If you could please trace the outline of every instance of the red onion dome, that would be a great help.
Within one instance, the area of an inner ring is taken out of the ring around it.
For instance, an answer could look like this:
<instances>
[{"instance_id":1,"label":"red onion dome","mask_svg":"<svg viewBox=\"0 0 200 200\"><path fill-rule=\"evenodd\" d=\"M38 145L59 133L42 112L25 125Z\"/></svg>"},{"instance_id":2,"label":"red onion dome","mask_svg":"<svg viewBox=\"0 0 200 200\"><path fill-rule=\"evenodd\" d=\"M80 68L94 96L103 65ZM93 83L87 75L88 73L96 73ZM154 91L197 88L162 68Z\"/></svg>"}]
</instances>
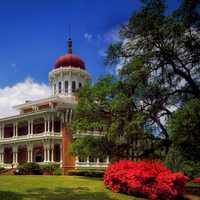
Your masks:
<instances>
[{"instance_id":1,"label":"red onion dome","mask_svg":"<svg viewBox=\"0 0 200 200\"><path fill-rule=\"evenodd\" d=\"M68 68L66 67L70 67L79 68L85 70L85 64L84 62L80 57L73 54L72 53L72 41L70 37L68 40L68 50L67 54L64 55L59 57L55 63L54 68L55 69L63 67Z\"/></svg>"},{"instance_id":2,"label":"red onion dome","mask_svg":"<svg viewBox=\"0 0 200 200\"><path fill-rule=\"evenodd\" d=\"M67 53L69 54L64 55L59 57L55 63L55 64L54 68L56 69L62 67L71 67L69 66L73 67L78 68L85 70L85 64L81 59L80 57L72 54Z\"/></svg>"}]
</instances>

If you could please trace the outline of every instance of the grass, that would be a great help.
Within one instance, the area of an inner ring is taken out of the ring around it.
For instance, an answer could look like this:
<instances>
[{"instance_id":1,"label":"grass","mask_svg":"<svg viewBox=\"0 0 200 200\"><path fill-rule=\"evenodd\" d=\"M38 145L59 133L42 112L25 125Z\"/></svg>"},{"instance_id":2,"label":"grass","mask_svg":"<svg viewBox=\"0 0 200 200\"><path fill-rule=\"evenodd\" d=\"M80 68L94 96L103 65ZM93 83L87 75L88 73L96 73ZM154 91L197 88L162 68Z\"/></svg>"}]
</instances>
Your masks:
<instances>
[{"instance_id":1,"label":"grass","mask_svg":"<svg viewBox=\"0 0 200 200\"><path fill-rule=\"evenodd\" d=\"M139 200L139 198L132 197L124 194L114 193L105 188L101 179L93 178L89 178L73 176L0 176L0 200Z\"/></svg>"}]
</instances>

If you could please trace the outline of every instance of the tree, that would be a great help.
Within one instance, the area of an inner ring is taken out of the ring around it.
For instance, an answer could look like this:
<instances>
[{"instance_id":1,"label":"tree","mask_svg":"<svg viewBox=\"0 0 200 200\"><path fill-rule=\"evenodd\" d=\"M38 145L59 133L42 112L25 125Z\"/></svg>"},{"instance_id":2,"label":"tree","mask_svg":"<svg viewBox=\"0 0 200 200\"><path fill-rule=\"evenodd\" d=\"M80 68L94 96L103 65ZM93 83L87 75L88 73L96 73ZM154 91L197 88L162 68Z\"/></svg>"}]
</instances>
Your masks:
<instances>
[{"instance_id":1,"label":"tree","mask_svg":"<svg viewBox=\"0 0 200 200\"><path fill-rule=\"evenodd\" d=\"M200 99L200 51L199 8L200 2L191 0L182 0L178 9L166 16L166 11L164 1L160 0L142 0L142 6L140 10L132 15L127 24L122 27L120 31L121 41L110 45L107 52L106 63L112 65L123 61L123 66L116 77L108 76L100 79L93 85L87 85L78 93L79 101L76 111L73 129L76 132L91 130L97 130L105 134L104 138L106 150L111 145L110 152L114 153L116 157L137 158L141 158L159 149L164 145L166 154L171 144L171 139L167 128L166 127L166 122L175 110L183 106L189 100L195 98ZM162 150L159 154L163 154ZM160 139L155 140L156 137Z\"/></svg>"},{"instance_id":2,"label":"tree","mask_svg":"<svg viewBox=\"0 0 200 200\"><path fill-rule=\"evenodd\" d=\"M110 155L114 161L121 158L139 158L144 157L148 154L152 153L153 141L152 143L153 136L146 133L143 126L145 117L142 113L137 112L133 99L127 93L127 85L123 83L114 77L110 76L107 76L100 79L93 85L87 85L83 87L78 94L79 102L75 110L75 117L72 126L74 133L85 133L94 131L98 131L102 136L98 138L94 137L85 137L76 139L72 146L72 152L77 155L88 156L92 156L92 154L100 157L103 155Z\"/></svg>"},{"instance_id":3,"label":"tree","mask_svg":"<svg viewBox=\"0 0 200 200\"><path fill-rule=\"evenodd\" d=\"M120 61L124 61L124 65L119 72L121 80L129 85L131 96L137 96L139 102L143 104L136 104L138 111L144 112L148 117L148 123L159 128L160 136L168 139L169 135L165 125L168 118L174 109L180 106L189 99L195 97L200 98L200 54L199 9L200 1L182 0L179 8L170 14L166 16L164 0L143 0L142 9L134 13L127 24L120 29L121 41L110 45L107 52L106 64L114 64Z\"/></svg>"},{"instance_id":4,"label":"tree","mask_svg":"<svg viewBox=\"0 0 200 200\"><path fill-rule=\"evenodd\" d=\"M170 135L170 137L177 149L179 149L182 155L188 160L196 161L200 161L200 134L199 136L200 130L200 99L192 99L184 106L180 109L173 113L173 114L168 122L168 127Z\"/></svg>"}]
</instances>

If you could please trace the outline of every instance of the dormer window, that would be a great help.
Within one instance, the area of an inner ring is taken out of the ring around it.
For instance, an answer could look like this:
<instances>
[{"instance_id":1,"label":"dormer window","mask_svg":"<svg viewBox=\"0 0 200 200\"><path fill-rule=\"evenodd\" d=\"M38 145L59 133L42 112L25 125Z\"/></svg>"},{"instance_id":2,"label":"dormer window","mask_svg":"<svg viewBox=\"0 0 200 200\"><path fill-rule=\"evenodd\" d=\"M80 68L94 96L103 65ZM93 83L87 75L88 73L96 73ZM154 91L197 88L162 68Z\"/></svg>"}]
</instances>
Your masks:
<instances>
[{"instance_id":1,"label":"dormer window","mask_svg":"<svg viewBox=\"0 0 200 200\"><path fill-rule=\"evenodd\" d=\"M59 82L58 86L58 90L60 94L62 91L62 82Z\"/></svg>"},{"instance_id":2,"label":"dormer window","mask_svg":"<svg viewBox=\"0 0 200 200\"><path fill-rule=\"evenodd\" d=\"M74 81L72 81L72 92L75 92L76 90L76 82Z\"/></svg>"}]
</instances>

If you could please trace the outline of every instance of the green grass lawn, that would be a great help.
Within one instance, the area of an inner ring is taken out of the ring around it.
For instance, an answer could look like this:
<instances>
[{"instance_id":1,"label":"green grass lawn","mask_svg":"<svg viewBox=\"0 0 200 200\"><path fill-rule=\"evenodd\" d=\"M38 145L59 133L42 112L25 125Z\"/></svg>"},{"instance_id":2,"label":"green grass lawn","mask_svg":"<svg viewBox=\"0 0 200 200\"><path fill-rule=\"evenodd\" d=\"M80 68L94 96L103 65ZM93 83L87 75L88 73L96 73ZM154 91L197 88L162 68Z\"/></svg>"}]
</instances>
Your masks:
<instances>
[{"instance_id":1,"label":"green grass lawn","mask_svg":"<svg viewBox=\"0 0 200 200\"><path fill-rule=\"evenodd\" d=\"M105 188L103 184L102 180L94 178L89 178L73 176L0 176L0 200L140 200L137 198L126 195L114 193Z\"/></svg>"}]
</instances>

